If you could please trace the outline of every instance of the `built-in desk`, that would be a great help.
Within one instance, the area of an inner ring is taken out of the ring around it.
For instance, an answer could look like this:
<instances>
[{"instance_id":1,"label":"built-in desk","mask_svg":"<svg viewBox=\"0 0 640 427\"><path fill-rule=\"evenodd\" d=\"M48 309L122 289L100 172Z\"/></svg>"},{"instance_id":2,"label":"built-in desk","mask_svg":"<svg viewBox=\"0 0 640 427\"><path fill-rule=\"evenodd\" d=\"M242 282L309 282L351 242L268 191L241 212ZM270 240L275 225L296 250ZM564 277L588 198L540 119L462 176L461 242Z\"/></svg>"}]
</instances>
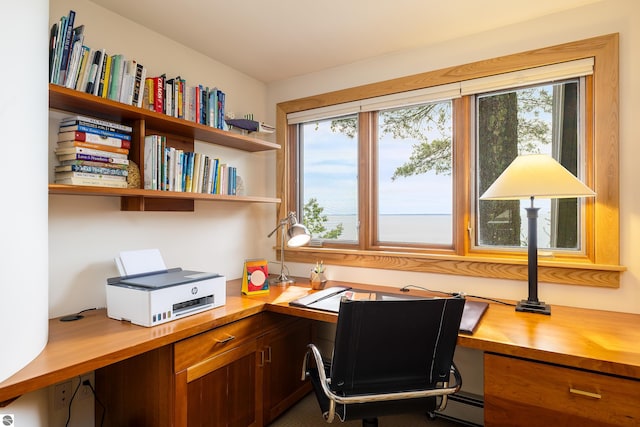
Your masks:
<instances>
[{"instance_id":1,"label":"built-in desk","mask_svg":"<svg viewBox=\"0 0 640 427\"><path fill-rule=\"evenodd\" d=\"M515 312L513 307L492 303L474 334L459 336L459 345L485 351L485 425L570 425L560 421L568 416L577 425L640 425L640 315L573 308L553 305L551 316ZM263 312L268 312L326 322L335 322L336 314L288 306L288 302L311 290L306 283L284 288L273 288L268 295L246 297L240 295L240 281L228 282L227 304L223 307L151 328L145 328L106 318L105 311L86 312L84 319L73 322L50 321L49 341L43 352L25 368L0 384L0 402L7 402L18 396L84 373L106 367ZM355 288L394 292L398 289L348 283ZM425 295L420 291L410 290L411 295ZM345 284L341 282L330 282L328 286Z\"/></svg>"}]
</instances>

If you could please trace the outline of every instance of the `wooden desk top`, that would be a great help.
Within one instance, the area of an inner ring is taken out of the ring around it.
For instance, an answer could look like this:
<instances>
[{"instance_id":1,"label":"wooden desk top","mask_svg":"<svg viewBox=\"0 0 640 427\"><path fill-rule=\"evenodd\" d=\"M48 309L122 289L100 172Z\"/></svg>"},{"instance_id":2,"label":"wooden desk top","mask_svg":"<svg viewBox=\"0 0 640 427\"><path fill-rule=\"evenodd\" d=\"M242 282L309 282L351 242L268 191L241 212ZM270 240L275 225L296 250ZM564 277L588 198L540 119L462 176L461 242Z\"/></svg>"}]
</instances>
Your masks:
<instances>
[{"instance_id":1,"label":"wooden desk top","mask_svg":"<svg viewBox=\"0 0 640 427\"><path fill-rule=\"evenodd\" d=\"M272 288L268 295L240 296L240 280L232 280L227 284L227 300L225 306L150 328L143 327L107 318L105 310L82 313L86 318L72 322L60 322L58 318L49 321L49 341L44 350L27 366L0 384L0 402L9 401L16 397L186 338L233 321L265 311L269 311L327 322L336 322L337 314L288 306L288 302L312 291L306 283L295 286ZM473 335L460 335L457 343L466 347L616 375L640 379L640 315L557 306L552 306L551 316L515 312L514 307L492 303ZM329 285L348 285L355 288L383 292L399 292L394 288L330 281ZM422 291L410 290L410 295L427 295Z\"/></svg>"}]
</instances>

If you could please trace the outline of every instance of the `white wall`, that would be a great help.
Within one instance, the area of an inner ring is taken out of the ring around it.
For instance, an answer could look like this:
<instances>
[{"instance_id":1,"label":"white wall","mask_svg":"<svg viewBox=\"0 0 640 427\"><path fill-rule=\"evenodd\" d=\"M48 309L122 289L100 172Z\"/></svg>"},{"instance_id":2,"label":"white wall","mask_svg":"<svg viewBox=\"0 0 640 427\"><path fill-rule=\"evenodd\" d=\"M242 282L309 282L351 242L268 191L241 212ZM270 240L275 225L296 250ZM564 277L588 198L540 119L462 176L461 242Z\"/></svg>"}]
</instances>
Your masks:
<instances>
[{"instance_id":1,"label":"white wall","mask_svg":"<svg viewBox=\"0 0 640 427\"><path fill-rule=\"evenodd\" d=\"M443 68L612 33L620 33L620 162L621 192L620 215L621 264L629 269L622 274L620 289L609 289L541 283L539 291L540 299L553 305L568 305L618 311L640 313L640 247L635 239L640 235L640 201L638 184L640 177L636 163L640 156L640 133L636 125L640 104L638 94L640 90L640 57L637 53L640 42L640 3L635 0L610 0L475 35L413 50L371 59L274 83L268 86L269 120L275 120L275 105L279 102ZM448 291L462 291L470 294L500 297L518 300L526 297L526 282L395 271L328 266L327 275L331 279L370 283L382 283L400 287L410 283ZM293 274L308 275L309 265L287 263Z\"/></svg>"},{"instance_id":2,"label":"white wall","mask_svg":"<svg viewBox=\"0 0 640 427\"><path fill-rule=\"evenodd\" d=\"M64 196L49 196L49 212L50 318L91 307L105 306L105 279L118 275L113 259L120 251L159 247L168 266L215 272L231 278L240 278L244 257L271 257L274 242L266 237L275 221L276 206L269 204L251 204L196 202L194 213L153 212L121 212L119 198ZM227 93L227 109L238 113L253 112L258 118L266 115L266 88L264 84L85 0L52 0L50 5L49 26L72 9L76 11L76 24L85 24L85 44L91 47L105 48L109 54L122 53L128 58L134 58L147 67L149 76L165 73L169 77L180 75L190 83L219 87ZM228 163L237 165L249 195L275 196L274 171L267 166L274 163L275 153L247 153L238 150L226 149L203 143L196 143L196 150L216 155ZM49 126L50 138L50 162L55 163L53 148L59 115L52 115Z\"/></svg>"},{"instance_id":3,"label":"white wall","mask_svg":"<svg viewBox=\"0 0 640 427\"><path fill-rule=\"evenodd\" d=\"M29 0L10 5L2 11L14 17L0 27L0 53L3 58L3 65L0 69L0 79L6 83L3 88L0 109L0 137L4 151L0 177L3 183L0 228L0 335L10 351L0 351L0 382L21 368L37 355L46 344L48 323L47 311L47 230L46 149L47 85L40 70L46 70L48 62L47 46L42 42L48 38L46 0ZM28 342L23 339L25 335L33 338ZM35 8L39 13L28 13ZM24 36L17 40L16 33Z\"/></svg>"},{"instance_id":4,"label":"white wall","mask_svg":"<svg viewBox=\"0 0 640 427\"><path fill-rule=\"evenodd\" d=\"M47 46L48 31L47 27L48 11L46 0L27 0L3 5L3 16L11 16L0 27L0 54L4 60L0 70L0 80L4 82L0 107L0 139L4 148L3 164L0 170L0 179L3 183L0 219L0 335L4 344L0 356L0 382L11 376L37 356L47 343L48 326L47 305L47 199L46 180L47 172L46 139L47 96L46 75L48 53ZM37 425L46 418L47 412L42 397L45 393L41 391L18 399L6 407L0 407L0 414L13 415L16 425Z\"/></svg>"}]
</instances>

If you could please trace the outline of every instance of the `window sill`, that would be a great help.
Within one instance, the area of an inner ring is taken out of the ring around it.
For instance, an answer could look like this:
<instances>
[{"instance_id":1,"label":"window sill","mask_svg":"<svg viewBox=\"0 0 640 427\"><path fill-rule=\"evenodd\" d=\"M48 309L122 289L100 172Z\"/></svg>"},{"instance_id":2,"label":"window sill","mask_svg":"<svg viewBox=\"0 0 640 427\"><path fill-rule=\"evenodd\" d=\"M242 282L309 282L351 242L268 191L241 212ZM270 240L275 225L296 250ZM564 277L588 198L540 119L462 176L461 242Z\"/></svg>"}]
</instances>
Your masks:
<instances>
[{"instance_id":1,"label":"window sill","mask_svg":"<svg viewBox=\"0 0 640 427\"><path fill-rule=\"evenodd\" d=\"M286 250L285 259L290 262L314 263L321 259L327 264L358 267L410 271L478 277L520 280L527 280L528 268L526 258L503 258L491 257L404 253L385 251L369 251L327 248L317 248L305 247ZM626 270L625 266L609 265L601 265L584 262L562 260L540 259L538 267L538 278L540 282L546 282L597 287L620 288L620 274Z\"/></svg>"}]
</instances>

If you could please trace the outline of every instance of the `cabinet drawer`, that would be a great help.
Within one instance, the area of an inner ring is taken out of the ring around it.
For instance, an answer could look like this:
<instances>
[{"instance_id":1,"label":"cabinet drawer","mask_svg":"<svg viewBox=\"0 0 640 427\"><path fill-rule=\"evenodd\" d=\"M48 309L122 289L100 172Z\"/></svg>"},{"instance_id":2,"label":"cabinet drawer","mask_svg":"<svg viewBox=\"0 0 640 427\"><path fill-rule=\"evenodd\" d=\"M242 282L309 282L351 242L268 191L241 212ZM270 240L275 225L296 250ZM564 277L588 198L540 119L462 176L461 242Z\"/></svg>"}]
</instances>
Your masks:
<instances>
[{"instance_id":1,"label":"cabinet drawer","mask_svg":"<svg viewBox=\"0 0 640 427\"><path fill-rule=\"evenodd\" d=\"M530 426L636 426L640 424L640 406L637 401L640 390L640 381L626 379L600 374L497 355L485 354L485 426L511 426L515 425Z\"/></svg>"},{"instance_id":2,"label":"cabinet drawer","mask_svg":"<svg viewBox=\"0 0 640 427\"><path fill-rule=\"evenodd\" d=\"M174 367L176 373L209 358L230 350L250 340L254 339L260 335L262 331L262 315L258 314L217 328L190 338L178 342L174 344Z\"/></svg>"}]
</instances>

